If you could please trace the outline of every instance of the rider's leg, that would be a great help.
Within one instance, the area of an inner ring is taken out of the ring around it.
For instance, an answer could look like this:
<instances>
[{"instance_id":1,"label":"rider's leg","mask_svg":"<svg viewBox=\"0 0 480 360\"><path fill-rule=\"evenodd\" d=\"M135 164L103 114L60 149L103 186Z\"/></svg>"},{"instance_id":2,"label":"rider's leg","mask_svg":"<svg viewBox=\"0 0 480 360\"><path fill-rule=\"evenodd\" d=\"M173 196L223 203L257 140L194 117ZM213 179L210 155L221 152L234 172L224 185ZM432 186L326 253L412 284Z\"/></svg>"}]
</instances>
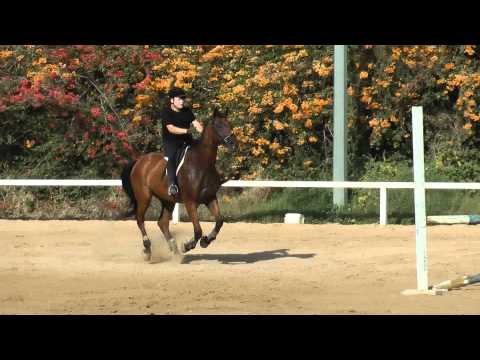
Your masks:
<instances>
[{"instance_id":1,"label":"rider's leg","mask_svg":"<svg viewBox=\"0 0 480 360\"><path fill-rule=\"evenodd\" d=\"M178 145L174 143L165 143L165 153L168 158L167 166L167 170L169 187L169 195L175 195L178 193L178 189L176 175L176 156L178 149Z\"/></svg>"}]
</instances>

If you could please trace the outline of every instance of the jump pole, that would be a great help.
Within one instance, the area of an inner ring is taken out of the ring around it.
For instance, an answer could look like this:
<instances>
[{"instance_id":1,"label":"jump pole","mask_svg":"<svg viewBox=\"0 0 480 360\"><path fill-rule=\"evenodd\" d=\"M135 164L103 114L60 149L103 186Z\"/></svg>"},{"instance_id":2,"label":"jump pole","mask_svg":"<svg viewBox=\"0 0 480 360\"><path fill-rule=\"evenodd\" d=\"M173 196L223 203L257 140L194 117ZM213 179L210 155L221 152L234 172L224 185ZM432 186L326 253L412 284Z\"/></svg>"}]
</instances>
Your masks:
<instances>
[{"instance_id":1,"label":"jump pole","mask_svg":"<svg viewBox=\"0 0 480 360\"><path fill-rule=\"evenodd\" d=\"M417 289L409 289L402 292L405 295L417 295L421 294L432 295L444 294L445 290L433 288L429 290L428 281L428 265L427 242L426 210L425 207L425 184L424 161L424 147L423 124L423 109L420 105L412 108L412 132L413 152L414 174L414 192L415 214L416 240L416 259Z\"/></svg>"}]
</instances>

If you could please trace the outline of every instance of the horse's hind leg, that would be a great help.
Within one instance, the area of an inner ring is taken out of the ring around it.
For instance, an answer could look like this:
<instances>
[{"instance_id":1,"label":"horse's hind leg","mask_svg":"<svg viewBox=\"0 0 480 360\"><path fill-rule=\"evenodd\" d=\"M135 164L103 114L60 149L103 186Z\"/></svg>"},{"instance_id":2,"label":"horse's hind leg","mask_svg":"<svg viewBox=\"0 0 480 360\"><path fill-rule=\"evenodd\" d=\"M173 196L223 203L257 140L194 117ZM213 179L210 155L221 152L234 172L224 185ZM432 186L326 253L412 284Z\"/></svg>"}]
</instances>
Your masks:
<instances>
[{"instance_id":1,"label":"horse's hind leg","mask_svg":"<svg viewBox=\"0 0 480 360\"><path fill-rule=\"evenodd\" d=\"M200 240L200 244L202 248L206 248L213 240L215 240L220 230L223 225L224 220L220 213L220 210L217 198L216 198L208 204L208 207L212 215L214 216L215 220L215 226L213 230L211 232L206 238L204 237Z\"/></svg>"},{"instance_id":2,"label":"horse's hind leg","mask_svg":"<svg viewBox=\"0 0 480 360\"><path fill-rule=\"evenodd\" d=\"M137 224L141 232L144 248L144 257L147 262L151 259L151 242L146 232L145 227L145 214L150 204L152 196L151 192L147 189L143 189L140 192L135 194L138 204L137 210L136 214Z\"/></svg>"},{"instance_id":3,"label":"horse's hind leg","mask_svg":"<svg viewBox=\"0 0 480 360\"><path fill-rule=\"evenodd\" d=\"M169 221L171 220L173 211L176 204L172 202L162 201L162 211L159 219L157 223L165 238L170 249L175 255L179 255L179 251L175 240L172 236L169 230Z\"/></svg>"}]
</instances>

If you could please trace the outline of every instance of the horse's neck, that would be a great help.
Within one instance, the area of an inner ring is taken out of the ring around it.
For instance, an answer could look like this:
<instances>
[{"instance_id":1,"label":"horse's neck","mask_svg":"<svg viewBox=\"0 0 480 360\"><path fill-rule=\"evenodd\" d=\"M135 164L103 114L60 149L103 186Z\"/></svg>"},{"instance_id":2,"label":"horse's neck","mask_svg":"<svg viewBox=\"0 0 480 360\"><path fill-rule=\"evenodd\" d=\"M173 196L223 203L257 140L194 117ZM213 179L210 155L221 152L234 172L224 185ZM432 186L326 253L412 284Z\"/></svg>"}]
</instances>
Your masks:
<instances>
[{"instance_id":1,"label":"horse's neck","mask_svg":"<svg viewBox=\"0 0 480 360\"><path fill-rule=\"evenodd\" d=\"M212 165L214 165L216 161L217 154L218 148L218 144L214 140L213 128L209 127L206 127L198 145L199 152L201 153L204 160L205 161Z\"/></svg>"}]
</instances>

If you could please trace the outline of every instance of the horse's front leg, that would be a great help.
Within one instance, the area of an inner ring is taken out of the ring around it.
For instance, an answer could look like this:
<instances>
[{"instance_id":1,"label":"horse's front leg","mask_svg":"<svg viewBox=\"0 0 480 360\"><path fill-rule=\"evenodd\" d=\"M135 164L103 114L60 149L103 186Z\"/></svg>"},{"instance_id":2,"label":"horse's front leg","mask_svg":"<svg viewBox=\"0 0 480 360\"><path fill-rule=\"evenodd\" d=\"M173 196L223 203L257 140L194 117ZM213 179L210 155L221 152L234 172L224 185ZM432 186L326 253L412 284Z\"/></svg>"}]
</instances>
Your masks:
<instances>
[{"instance_id":1,"label":"horse's front leg","mask_svg":"<svg viewBox=\"0 0 480 360\"><path fill-rule=\"evenodd\" d=\"M207 237L203 237L200 242L201 247L204 248L208 247L209 244L214 240L215 240L220 230L223 225L224 220L220 213L220 210L217 198L216 198L208 204L208 207L212 215L214 216L215 220L215 227Z\"/></svg>"},{"instance_id":2,"label":"horse's front leg","mask_svg":"<svg viewBox=\"0 0 480 360\"><path fill-rule=\"evenodd\" d=\"M185 201L185 207L188 214L192 222L194 229L194 237L187 242L183 244L182 249L183 254L195 248L197 243L202 237L202 230L200 226L199 218L197 210L198 204L194 202L189 201Z\"/></svg>"}]
</instances>

